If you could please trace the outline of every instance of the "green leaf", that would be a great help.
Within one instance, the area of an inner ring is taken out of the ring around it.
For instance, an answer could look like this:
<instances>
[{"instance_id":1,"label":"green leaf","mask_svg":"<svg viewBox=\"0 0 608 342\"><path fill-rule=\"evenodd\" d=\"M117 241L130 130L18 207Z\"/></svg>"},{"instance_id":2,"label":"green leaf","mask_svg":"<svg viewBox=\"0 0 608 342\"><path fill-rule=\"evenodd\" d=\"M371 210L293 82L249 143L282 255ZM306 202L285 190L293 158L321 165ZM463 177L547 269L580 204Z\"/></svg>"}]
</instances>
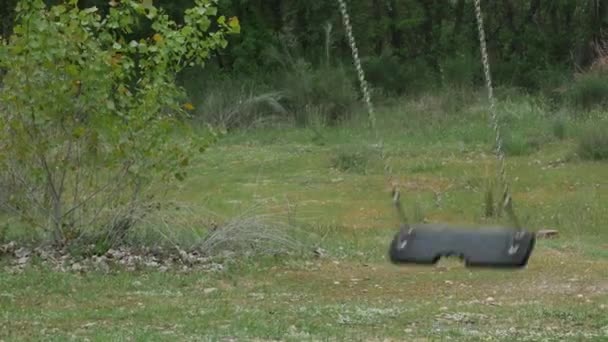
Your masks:
<instances>
[{"instance_id":1,"label":"green leaf","mask_svg":"<svg viewBox=\"0 0 608 342\"><path fill-rule=\"evenodd\" d=\"M153 1L154 0L143 0L142 2L142 6L145 8L149 9L154 8Z\"/></svg>"},{"instance_id":2,"label":"green leaf","mask_svg":"<svg viewBox=\"0 0 608 342\"><path fill-rule=\"evenodd\" d=\"M83 10L84 13L87 14L96 13L98 10L99 9L95 6L91 7L90 7Z\"/></svg>"},{"instance_id":3,"label":"green leaf","mask_svg":"<svg viewBox=\"0 0 608 342\"><path fill-rule=\"evenodd\" d=\"M73 132L73 137L77 139L81 138L86 132L86 131L85 127L81 126L77 127L76 127Z\"/></svg>"}]
</instances>

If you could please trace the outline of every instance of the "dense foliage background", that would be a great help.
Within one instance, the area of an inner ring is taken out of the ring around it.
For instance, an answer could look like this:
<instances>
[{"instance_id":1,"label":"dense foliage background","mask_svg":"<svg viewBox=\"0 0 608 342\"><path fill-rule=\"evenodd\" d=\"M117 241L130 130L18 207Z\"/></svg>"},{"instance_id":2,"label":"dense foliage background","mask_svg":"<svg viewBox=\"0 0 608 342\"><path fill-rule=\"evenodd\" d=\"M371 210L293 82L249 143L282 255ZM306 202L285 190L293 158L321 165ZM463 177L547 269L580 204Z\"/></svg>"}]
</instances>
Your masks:
<instances>
[{"instance_id":1,"label":"dense foliage background","mask_svg":"<svg viewBox=\"0 0 608 342\"><path fill-rule=\"evenodd\" d=\"M396 92L410 91L422 82L439 82L443 77L457 78L459 82L469 81L470 75L475 75L474 80L480 79L473 0L349 0L349 4L356 36L370 73L372 82ZM536 90L550 83L558 82L564 71L587 66L594 60L595 44L599 43L607 26L608 0L518 0L490 1L486 0L481 2L485 13L489 45L494 63L495 79L501 84L514 85ZM217 54L214 62L221 70L244 74L264 74L281 66L276 59L268 58L268 51L288 46L290 53L314 63L319 63L325 55L326 44L331 44L336 59L343 60L350 57L344 36L336 0L222 0L218 5L222 13L239 17L243 29L241 35L233 37L229 48ZM164 8L179 21L183 11L193 5L193 0L156 0L155 5ZM2 8L2 33L5 37L10 32L12 13L16 0L5 0ZM95 6L107 10L108 0L86 0L78 2L84 7ZM139 34L145 34L148 28L141 26ZM62 1L45 1L50 4Z\"/></svg>"}]
</instances>

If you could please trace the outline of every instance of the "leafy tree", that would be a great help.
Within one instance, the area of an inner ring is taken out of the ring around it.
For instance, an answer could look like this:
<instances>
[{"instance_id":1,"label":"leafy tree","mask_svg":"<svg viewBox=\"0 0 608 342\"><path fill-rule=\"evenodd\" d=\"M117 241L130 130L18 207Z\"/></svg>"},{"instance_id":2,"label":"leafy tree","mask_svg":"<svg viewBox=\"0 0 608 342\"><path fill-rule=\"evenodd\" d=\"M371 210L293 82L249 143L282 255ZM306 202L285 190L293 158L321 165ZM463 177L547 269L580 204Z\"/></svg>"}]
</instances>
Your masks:
<instances>
[{"instance_id":1,"label":"leafy tree","mask_svg":"<svg viewBox=\"0 0 608 342\"><path fill-rule=\"evenodd\" d=\"M49 7L41 0L28 0L19 2L14 34L0 46L0 67L7 70L0 96L0 171L11 179L13 191L9 199L2 204L28 223L50 233L55 243L65 243L81 235L85 228L92 228L118 236L131 226L163 186L186 176L185 170L193 153L202 152L213 142L215 134L211 129L206 134L188 135L187 114L193 108L185 102L184 91L175 84L174 75L187 66L204 64L212 52L227 47L226 35L240 31L238 19L219 16L215 0L196 0L192 8L185 10L182 25L178 25L161 9L153 5L152 1L118 0L109 2L110 8L105 15L100 14L97 7L79 8L76 0ZM144 23L153 30L149 36L136 40L128 38Z\"/></svg>"}]
</instances>

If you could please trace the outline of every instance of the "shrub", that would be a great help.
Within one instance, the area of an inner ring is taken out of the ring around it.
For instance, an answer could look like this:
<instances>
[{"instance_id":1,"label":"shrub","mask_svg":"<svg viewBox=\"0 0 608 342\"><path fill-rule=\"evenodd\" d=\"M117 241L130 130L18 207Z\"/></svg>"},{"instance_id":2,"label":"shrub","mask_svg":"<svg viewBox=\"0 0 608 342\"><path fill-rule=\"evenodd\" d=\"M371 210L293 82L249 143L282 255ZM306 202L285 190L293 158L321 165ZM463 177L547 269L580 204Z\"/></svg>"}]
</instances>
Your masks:
<instances>
[{"instance_id":1,"label":"shrub","mask_svg":"<svg viewBox=\"0 0 608 342\"><path fill-rule=\"evenodd\" d=\"M286 97L285 101L287 109L292 113L297 125L302 126L306 125L310 120L310 115L319 115L320 119L330 125L334 125L348 118L354 108L357 101L357 92L354 83L343 67L324 66L319 68L313 68L309 63L299 60L284 73L280 86Z\"/></svg>"},{"instance_id":2,"label":"shrub","mask_svg":"<svg viewBox=\"0 0 608 342\"><path fill-rule=\"evenodd\" d=\"M32 227L39 227L48 232L55 243L65 244L78 238L87 227L113 231L129 229L133 223L133 213L162 189L162 184L186 177L185 169L193 153L204 150L213 140L212 134L202 136L186 135L187 139L177 139L187 133L186 116L189 105L183 105L184 92L175 84L174 75L187 65L203 63L211 52L225 46L225 34L238 31L238 21L217 17L213 1L197 0L194 8L185 11L186 24L179 27L149 1L124 0L112 3L108 15L102 16L95 7L79 9L76 0L48 8L42 0L20 1L13 37L0 46L0 69L7 69L0 98L4 107L0 114L0 172L10 175L14 187L13 198L0 204L10 208ZM143 17L150 22L153 35L137 41L127 38ZM213 32L208 32L212 25L217 29Z\"/></svg>"},{"instance_id":3,"label":"shrub","mask_svg":"<svg viewBox=\"0 0 608 342\"><path fill-rule=\"evenodd\" d=\"M445 59L442 64L443 81L445 86L461 88L469 88L473 86L473 83L480 69L479 60L473 58L467 54L459 54L453 57Z\"/></svg>"},{"instance_id":4,"label":"shrub","mask_svg":"<svg viewBox=\"0 0 608 342\"><path fill-rule=\"evenodd\" d=\"M608 160L608 124L604 123L602 124L594 125L584 130L578 138L578 153L581 158L588 160Z\"/></svg>"},{"instance_id":5,"label":"shrub","mask_svg":"<svg viewBox=\"0 0 608 342\"><path fill-rule=\"evenodd\" d=\"M570 100L575 107L585 110L590 110L597 106L604 106L608 104L608 75L601 73L587 73L579 76L575 81L569 91L569 96Z\"/></svg>"},{"instance_id":6,"label":"shrub","mask_svg":"<svg viewBox=\"0 0 608 342\"><path fill-rule=\"evenodd\" d=\"M215 126L221 126L227 129L244 128L268 119L274 118L285 119L287 112L282 103L284 96L281 92L272 91L269 87L258 81L253 81L226 77L214 79L209 82L193 82L188 88L194 106L193 115L195 121L209 123Z\"/></svg>"},{"instance_id":7,"label":"shrub","mask_svg":"<svg viewBox=\"0 0 608 342\"><path fill-rule=\"evenodd\" d=\"M367 58L364 62L364 66L368 80L371 85L380 89L387 95L400 95L404 94L413 95L417 95L430 88L435 82L435 75L431 68L421 59L409 60L405 61L390 52L386 52L379 56Z\"/></svg>"}]
</instances>

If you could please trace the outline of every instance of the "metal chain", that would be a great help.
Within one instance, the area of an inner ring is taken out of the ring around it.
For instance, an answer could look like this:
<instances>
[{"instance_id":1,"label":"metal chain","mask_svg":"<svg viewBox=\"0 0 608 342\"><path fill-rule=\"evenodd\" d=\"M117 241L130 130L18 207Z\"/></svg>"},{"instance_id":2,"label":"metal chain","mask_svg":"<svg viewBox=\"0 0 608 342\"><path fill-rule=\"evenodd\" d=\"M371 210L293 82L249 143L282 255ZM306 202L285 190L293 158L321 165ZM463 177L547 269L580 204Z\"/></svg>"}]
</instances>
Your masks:
<instances>
[{"instance_id":1,"label":"metal chain","mask_svg":"<svg viewBox=\"0 0 608 342\"><path fill-rule=\"evenodd\" d=\"M343 22L351 49L354 62L364 99L366 104L371 125L375 131L376 119L369 90L359 56L358 50L353 33L352 27L345 0L338 0L342 16Z\"/></svg>"},{"instance_id":2,"label":"metal chain","mask_svg":"<svg viewBox=\"0 0 608 342\"><path fill-rule=\"evenodd\" d=\"M475 0L476 14L478 26L480 45L481 52L488 95L488 99L490 104L490 110L491 118L495 135L496 152L500 165L500 181L505 187L505 193L506 191L507 182L505 156L502 147L502 139L499 127L495 101L490 70L489 59L487 51L485 33L481 9L480 0Z\"/></svg>"},{"instance_id":3,"label":"metal chain","mask_svg":"<svg viewBox=\"0 0 608 342\"><path fill-rule=\"evenodd\" d=\"M485 32L483 22L480 0L475 0L475 9L478 27L480 46L482 61L488 94L488 98L490 105L490 111L493 128L495 133L496 153L499 163L499 171L500 181L503 186L503 200L502 207L506 210L512 221L518 231L512 240L508 253L513 254L517 253L519 246L518 241L524 236L524 232L514 212L506 172L506 166L505 155L502 146L502 137L501 137L492 84L489 61L486 44Z\"/></svg>"},{"instance_id":4,"label":"metal chain","mask_svg":"<svg viewBox=\"0 0 608 342\"><path fill-rule=\"evenodd\" d=\"M352 27L345 0L336 0L338 1L344 25L358 77L360 86L366 106L370 123L374 132L376 140L379 142L380 155L384 164L384 169L387 175L388 181L392 188L392 198L394 203L397 208L399 216L403 224L407 226L406 218L400 202L400 193L397 184L393 180L393 172L390 161L390 157L385 153L384 146L382 139L378 132L376 125L376 118L368 86L365 77L354 36Z\"/></svg>"},{"instance_id":5,"label":"metal chain","mask_svg":"<svg viewBox=\"0 0 608 342\"><path fill-rule=\"evenodd\" d=\"M499 169L500 183L504 186L503 199L503 207L511 207L511 197L509 191L509 187L507 179L505 155L503 149L503 143L499 126L495 100L493 92L492 82L490 70L489 59L487 51L485 33L481 8L480 0L475 0L475 7L478 27L481 53L488 95L488 99L490 104L490 111L492 123L495 135L496 153L499 163Z\"/></svg>"}]
</instances>

